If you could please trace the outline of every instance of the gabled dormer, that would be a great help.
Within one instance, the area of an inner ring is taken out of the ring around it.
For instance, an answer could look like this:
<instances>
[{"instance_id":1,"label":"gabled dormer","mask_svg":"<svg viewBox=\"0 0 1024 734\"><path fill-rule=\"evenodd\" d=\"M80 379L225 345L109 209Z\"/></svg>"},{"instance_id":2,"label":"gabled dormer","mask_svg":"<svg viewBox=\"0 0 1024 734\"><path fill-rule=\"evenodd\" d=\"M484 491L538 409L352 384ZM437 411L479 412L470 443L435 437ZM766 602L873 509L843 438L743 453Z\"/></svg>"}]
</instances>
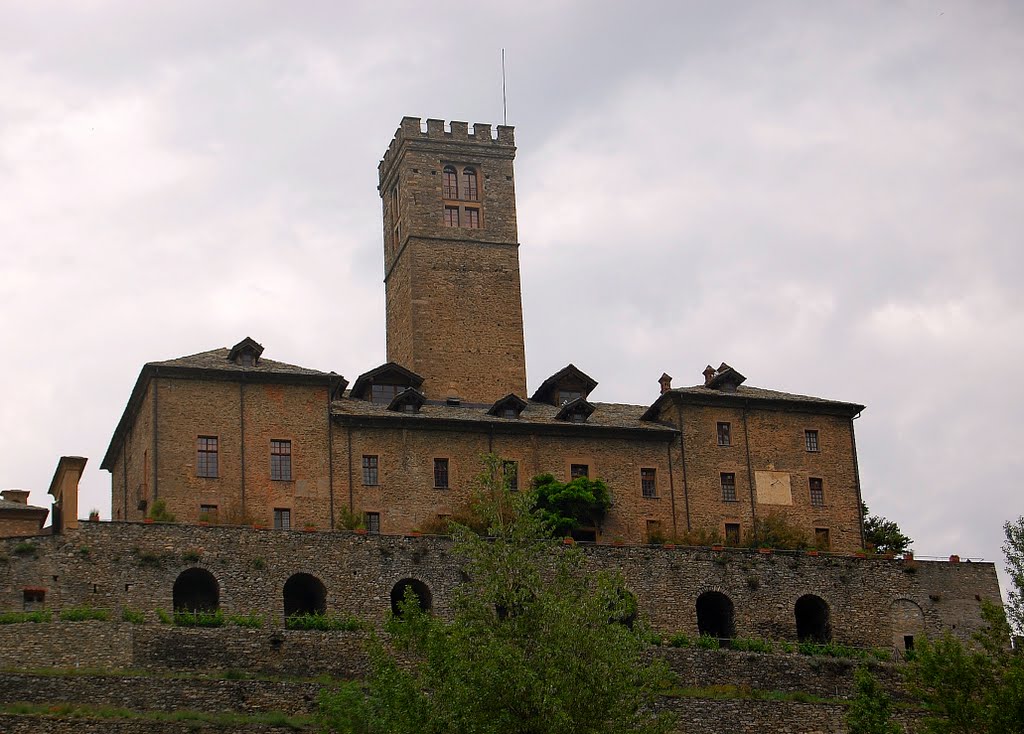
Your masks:
<instances>
[{"instance_id":1,"label":"gabled dormer","mask_svg":"<svg viewBox=\"0 0 1024 734\"><path fill-rule=\"evenodd\" d=\"M350 393L352 399L366 400L380 405L389 406L395 398L409 388L419 389L423 382L423 378L411 371L394 362L389 362L359 376L356 380Z\"/></svg>"},{"instance_id":2,"label":"gabled dormer","mask_svg":"<svg viewBox=\"0 0 1024 734\"><path fill-rule=\"evenodd\" d=\"M264 347L248 336L232 347L228 355L227 359L232 362L244 367L255 367L264 350Z\"/></svg>"},{"instance_id":3,"label":"gabled dormer","mask_svg":"<svg viewBox=\"0 0 1024 734\"><path fill-rule=\"evenodd\" d=\"M397 412L412 413L417 413L426 401L425 395L417 389L411 387L406 389L396 396L388 405L388 410Z\"/></svg>"},{"instance_id":4,"label":"gabled dormer","mask_svg":"<svg viewBox=\"0 0 1024 734\"><path fill-rule=\"evenodd\" d=\"M556 415L556 419L574 423L585 423L590 416L595 411L595 406L582 397L578 397L562 405Z\"/></svg>"},{"instance_id":5,"label":"gabled dormer","mask_svg":"<svg viewBox=\"0 0 1024 734\"><path fill-rule=\"evenodd\" d=\"M723 362L717 370L708 364L703 373L705 378L705 387L725 392L735 392L736 388L746 380L745 376L727 364Z\"/></svg>"},{"instance_id":6,"label":"gabled dormer","mask_svg":"<svg viewBox=\"0 0 1024 734\"><path fill-rule=\"evenodd\" d=\"M598 383L571 363L564 368L545 380L532 396L532 400L547 403L558 407L579 398L586 399Z\"/></svg>"},{"instance_id":7,"label":"gabled dormer","mask_svg":"<svg viewBox=\"0 0 1024 734\"><path fill-rule=\"evenodd\" d=\"M507 419L518 419L520 415L527 405L527 402L513 393L512 392L495 402L488 411L489 415Z\"/></svg>"}]
</instances>

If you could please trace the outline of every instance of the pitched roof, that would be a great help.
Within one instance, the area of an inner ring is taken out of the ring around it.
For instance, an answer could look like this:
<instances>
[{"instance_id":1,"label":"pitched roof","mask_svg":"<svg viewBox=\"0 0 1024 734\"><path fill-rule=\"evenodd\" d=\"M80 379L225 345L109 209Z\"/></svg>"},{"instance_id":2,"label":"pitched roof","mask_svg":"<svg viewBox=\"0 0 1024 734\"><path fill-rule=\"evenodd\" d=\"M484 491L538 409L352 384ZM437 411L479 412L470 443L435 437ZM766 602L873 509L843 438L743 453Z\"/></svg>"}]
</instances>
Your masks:
<instances>
[{"instance_id":1,"label":"pitched roof","mask_svg":"<svg viewBox=\"0 0 1024 734\"><path fill-rule=\"evenodd\" d=\"M859 404L756 387L741 385L736 386L734 390L724 391L700 385L695 386L674 388L663 393L650 407L643 416L643 420L656 420L665 401L675 399L683 403L700 404L738 405L753 402L763 407L775 407L796 410L800 409L853 416L863 411L866 407Z\"/></svg>"},{"instance_id":2,"label":"pitched roof","mask_svg":"<svg viewBox=\"0 0 1024 734\"><path fill-rule=\"evenodd\" d=\"M568 382L579 384L583 387L583 397L587 397L596 387L598 382L571 363L545 380L537 389L531 399L535 401L553 402L553 392L562 384Z\"/></svg>"},{"instance_id":3,"label":"pitched roof","mask_svg":"<svg viewBox=\"0 0 1024 734\"><path fill-rule=\"evenodd\" d=\"M1 498L0 499L0 510L9 511L23 511L35 513L41 512L46 513L50 512L47 508L31 505L24 504Z\"/></svg>"},{"instance_id":4,"label":"pitched roof","mask_svg":"<svg viewBox=\"0 0 1024 734\"><path fill-rule=\"evenodd\" d=\"M419 388L423 382L423 378L410 370L395 362L388 362L360 375L352 386L351 396L355 398L363 398L368 387L375 382L381 381L390 384L405 384L414 388Z\"/></svg>"},{"instance_id":5,"label":"pitched roof","mask_svg":"<svg viewBox=\"0 0 1024 734\"><path fill-rule=\"evenodd\" d=\"M253 366L243 366L230 358L232 350L224 347L168 360L148 363L144 367L171 368L180 368L196 370L205 370L230 373L248 373L282 375L327 376L335 374L262 358Z\"/></svg>"}]
</instances>

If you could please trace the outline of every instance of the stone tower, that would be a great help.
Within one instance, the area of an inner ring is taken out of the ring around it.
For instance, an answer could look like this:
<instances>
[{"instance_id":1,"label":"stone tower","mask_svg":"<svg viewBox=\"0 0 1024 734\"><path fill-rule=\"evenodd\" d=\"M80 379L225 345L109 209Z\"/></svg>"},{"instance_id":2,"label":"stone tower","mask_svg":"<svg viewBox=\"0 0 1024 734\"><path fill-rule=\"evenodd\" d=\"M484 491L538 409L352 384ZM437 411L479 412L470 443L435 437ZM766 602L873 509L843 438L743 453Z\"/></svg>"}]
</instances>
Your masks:
<instances>
[{"instance_id":1,"label":"stone tower","mask_svg":"<svg viewBox=\"0 0 1024 734\"><path fill-rule=\"evenodd\" d=\"M451 122L447 133L442 120L428 119L424 133L419 118L404 117L379 166L379 188L383 209L388 361L400 364L424 377L422 389L430 401L456 397L464 403L491 403L511 392L526 397L526 375L513 169L515 151L513 127L497 126L497 136L492 138L491 125L476 123L471 133L466 122Z\"/></svg>"}]
</instances>

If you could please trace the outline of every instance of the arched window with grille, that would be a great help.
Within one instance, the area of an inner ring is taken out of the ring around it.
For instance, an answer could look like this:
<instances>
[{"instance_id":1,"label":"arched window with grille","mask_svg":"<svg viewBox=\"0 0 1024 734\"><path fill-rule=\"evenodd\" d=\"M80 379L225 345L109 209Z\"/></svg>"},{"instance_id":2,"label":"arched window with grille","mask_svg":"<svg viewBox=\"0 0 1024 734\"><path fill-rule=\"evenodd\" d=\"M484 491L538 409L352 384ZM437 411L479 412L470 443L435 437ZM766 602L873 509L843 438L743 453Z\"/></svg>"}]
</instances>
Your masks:
<instances>
[{"instance_id":1,"label":"arched window with grille","mask_svg":"<svg viewBox=\"0 0 1024 734\"><path fill-rule=\"evenodd\" d=\"M473 167L467 166L462 170L462 195L465 200L476 201L479 199L478 192L478 185L477 172Z\"/></svg>"},{"instance_id":2,"label":"arched window with grille","mask_svg":"<svg viewBox=\"0 0 1024 734\"><path fill-rule=\"evenodd\" d=\"M443 170L443 199L458 199L458 187L457 172L455 167L450 165L446 165Z\"/></svg>"}]
</instances>

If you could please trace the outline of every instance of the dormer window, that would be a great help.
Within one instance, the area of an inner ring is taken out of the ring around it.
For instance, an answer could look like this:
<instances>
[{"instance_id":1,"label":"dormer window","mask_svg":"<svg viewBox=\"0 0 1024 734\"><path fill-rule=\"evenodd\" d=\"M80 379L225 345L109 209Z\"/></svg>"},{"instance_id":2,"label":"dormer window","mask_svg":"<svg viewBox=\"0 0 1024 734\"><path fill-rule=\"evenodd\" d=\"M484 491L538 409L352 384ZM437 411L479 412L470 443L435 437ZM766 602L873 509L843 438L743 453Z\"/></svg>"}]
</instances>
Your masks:
<instances>
[{"instance_id":1,"label":"dormer window","mask_svg":"<svg viewBox=\"0 0 1024 734\"><path fill-rule=\"evenodd\" d=\"M514 419L518 418L518 414L517 410L513 407L507 407L502 409L501 413L501 417L507 419Z\"/></svg>"},{"instance_id":2,"label":"dormer window","mask_svg":"<svg viewBox=\"0 0 1024 734\"><path fill-rule=\"evenodd\" d=\"M496 401L488 411L488 414L506 419L518 419L520 415L527 405L527 402L513 393L511 393Z\"/></svg>"},{"instance_id":3,"label":"dormer window","mask_svg":"<svg viewBox=\"0 0 1024 734\"><path fill-rule=\"evenodd\" d=\"M426 401L425 395L414 388L407 388L392 399L388 405L388 410L412 414L417 413Z\"/></svg>"},{"instance_id":4,"label":"dormer window","mask_svg":"<svg viewBox=\"0 0 1024 734\"><path fill-rule=\"evenodd\" d=\"M263 351L263 347L249 336L241 341L230 349L227 359L241 366L250 368L256 366Z\"/></svg>"},{"instance_id":5,"label":"dormer window","mask_svg":"<svg viewBox=\"0 0 1024 734\"><path fill-rule=\"evenodd\" d=\"M560 407L579 399L586 400L597 385L597 381L571 364L564 368L545 380L533 395L532 400Z\"/></svg>"},{"instance_id":6,"label":"dormer window","mask_svg":"<svg viewBox=\"0 0 1024 734\"><path fill-rule=\"evenodd\" d=\"M371 388L371 401L375 404L388 405L407 387L393 384L373 384Z\"/></svg>"},{"instance_id":7,"label":"dormer window","mask_svg":"<svg viewBox=\"0 0 1024 734\"><path fill-rule=\"evenodd\" d=\"M389 362L358 377L353 385L350 395L351 399L366 400L378 405L390 406L395 399L409 389L417 390L422 384L423 378L398 364Z\"/></svg>"},{"instance_id":8,"label":"dormer window","mask_svg":"<svg viewBox=\"0 0 1024 734\"><path fill-rule=\"evenodd\" d=\"M746 380L745 376L727 364L723 362L717 370L708 364L703 373L705 380L705 387L723 392L735 392L738 386Z\"/></svg>"},{"instance_id":9,"label":"dormer window","mask_svg":"<svg viewBox=\"0 0 1024 734\"><path fill-rule=\"evenodd\" d=\"M582 393L578 390L558 390L557 395L557 401L560 406L578 398L582 397Z\"/></svg>"},{"instance_id":10,"label":"dormer window","mask_svg":"<svg viewBox=\"0 0 1024 734\"><path fill-rule=\"evenodd\" d=\"M562 405L556 416L557 419L575 423L586 423L590 416L595 411L595 406L582 397L579 397Z\"/></svg>"}]
</instances>

